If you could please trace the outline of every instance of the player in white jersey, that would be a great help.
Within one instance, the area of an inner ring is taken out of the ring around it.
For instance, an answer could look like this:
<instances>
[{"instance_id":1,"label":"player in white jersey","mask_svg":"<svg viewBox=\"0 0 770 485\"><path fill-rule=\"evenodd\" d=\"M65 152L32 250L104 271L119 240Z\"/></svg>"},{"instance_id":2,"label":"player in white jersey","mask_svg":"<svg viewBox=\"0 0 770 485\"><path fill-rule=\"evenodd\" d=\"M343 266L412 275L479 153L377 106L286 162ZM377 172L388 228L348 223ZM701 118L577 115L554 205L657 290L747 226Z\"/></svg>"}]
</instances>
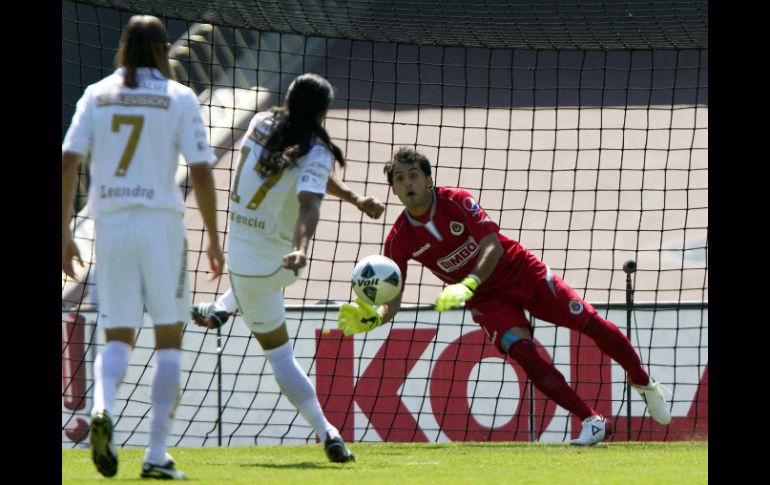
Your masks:
<instances>
[{"instance_id":1,"label":"player in white jersey","mask_svg":"<svg viewBox=\"0 0 770 485\"><path fill-rule=\"evenodd\" d=\"M232 183L229 210L230 230L227 261L234 297L246 323L264 350L281 390L323 441L326 454L329 461L342 463L355 460L353 454L347 449L337 429L325 418L312 383L296 361L285 323L283 289L297 280L307 263L308 245L315 232L323 196L327 191L353 203L373 217L379 217L384 209L383 205L373 197L362 198L348 189L332 173L335 158L343 166L345 161L341 150L332 142L322 124L333 96L332 86L323 78L314 74L303 74L295 79L290 86L283 105L255 115L240 148L240 157ZM196 323L207 325L202 318L196 318Z\"/></svg>"},{"instance_id":2,"label":"player in white jersey","mask_svg":"<svg viewBox=\"0 0 770 485\"><path fill-rule=\"evenodd\" d=\"M125 373L135 337L135 329L142 327L144 306L154 322L156 354L152 385L152 411L149 439L141 474L145 478L184 479L166 449L181 375L180 366L183 322L188 318L190 300L186 270L186 247L183 198L174 178L180 152L187 160L198 205L209 236L207 254L215 278L221 274L224 262L217 231L215 194L210 164L214 159L195 94L187 87L175 82L167 57L169 47L163 23L157 17L133 15L122 34L117 57L118 69L111 75L87 88L80 100L62 147L62 271L74 278L72 259L81 259L70 228L78 166L90 153L90 173L89 208L95 222L96 281L100 299L98 326L105 330L106 344L95 360L93 406L90 436L93 460L99 472L108 478L117 474L118 456L112 440L113 429L112 414L118 386Z\"/></svg>"},{"instance_id":3,"label":"player in white jersey","mask_svg":"<svg viewBox=\"0 0 770 485\"><path fill-rule=\"evenodd\" d=\"M192 319L197 325L211 329L217 329L224 325L232 314L237 310L237 304L231 287L214 302L203 302L192 305ZM326 192L352 204L369 217L377 220L384 213L385 205L374 196L362 196L351 189L332 171L327 184Z\"/></svg>"}]
</instances>

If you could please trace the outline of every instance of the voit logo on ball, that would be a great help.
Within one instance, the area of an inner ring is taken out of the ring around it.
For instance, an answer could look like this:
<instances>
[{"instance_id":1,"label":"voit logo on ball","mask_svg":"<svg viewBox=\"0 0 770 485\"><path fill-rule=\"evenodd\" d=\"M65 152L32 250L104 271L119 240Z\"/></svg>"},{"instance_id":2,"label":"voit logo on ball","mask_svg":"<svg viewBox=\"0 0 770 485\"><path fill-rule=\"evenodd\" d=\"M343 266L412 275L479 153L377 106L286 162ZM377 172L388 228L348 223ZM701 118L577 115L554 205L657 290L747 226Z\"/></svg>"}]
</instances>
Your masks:
<instances>
[{"instance_id":1,"label":"voit logo on ball","mask_svg":"<svg viewBox=\"0 0 770 485\"><path fill-rule=\"evenodd\" d=\"M375 272L373 267L371 264L367 264L364 268L361 274L361 278L356 281L355 284L362 288L363 293L371 300L375 302L377 293L377 286L379 283L379 279L375 278Z\"/></svg>"},{"instance_id":2,"label":"voit logo on ball","mask_svg":"<svg viewBox=\"0 0 770 485\"><path fill-rule=\"evenodd\" d=\"M394 261L384 256L374 255L363 259L354 268L352 281L354 292L360 297L372 304L377 305L389 302L396 297L401 288L401 275L400 270Z\"/></svg>"}]
</instances>

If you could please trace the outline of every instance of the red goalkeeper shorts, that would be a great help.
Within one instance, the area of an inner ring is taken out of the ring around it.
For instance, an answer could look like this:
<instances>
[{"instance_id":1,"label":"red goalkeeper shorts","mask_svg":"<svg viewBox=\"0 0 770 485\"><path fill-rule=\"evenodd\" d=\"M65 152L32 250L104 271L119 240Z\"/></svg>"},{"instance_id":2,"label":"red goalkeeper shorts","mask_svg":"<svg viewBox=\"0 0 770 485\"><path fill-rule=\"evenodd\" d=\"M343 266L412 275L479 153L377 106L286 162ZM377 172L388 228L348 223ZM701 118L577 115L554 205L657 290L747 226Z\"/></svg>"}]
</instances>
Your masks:
<instances>
[{"instance_id":1,"label":"red goalkeeper shorts","mask_svg":"<svg viewBox=\"0 0 770 485\"><path fill-rule=\"evenodd\" d=\"M543 263L546 271L540 270L518 279L525 284L511 285L493 297L487 291L480 300L475 297L466 303L474 321L480 325L488 337L501 352L505 353L500 344L505 332L513 326L531 326L524 312L525 308L535 318L560 326L580 331L588 320L596 311L593 306L586 302L568 285L559 277L552 274Z\"/></svg>"}]
</instances>

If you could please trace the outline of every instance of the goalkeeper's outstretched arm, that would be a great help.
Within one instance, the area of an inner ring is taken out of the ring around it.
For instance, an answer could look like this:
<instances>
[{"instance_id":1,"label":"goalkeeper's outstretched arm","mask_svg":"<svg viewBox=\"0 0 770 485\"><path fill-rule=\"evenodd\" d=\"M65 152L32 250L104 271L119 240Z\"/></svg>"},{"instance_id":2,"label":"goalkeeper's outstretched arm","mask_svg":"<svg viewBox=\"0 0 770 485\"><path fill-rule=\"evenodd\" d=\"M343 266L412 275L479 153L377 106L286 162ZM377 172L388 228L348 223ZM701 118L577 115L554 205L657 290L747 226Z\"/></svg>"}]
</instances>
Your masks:
<instances>
[{"instance_id":1,"label":"goalkeeper's outstretched arm","mask_svg":"<svg viewBox=\"0 0 770 485\"><path fill-rule=\"evenodd\" d=\"M496 233L489 233L479 243L480 248L479 252L479 256L475 265L471 272L480 279L480 283L487 279L493 272L504 251Z\"/></svg>"},{"instance_id":2,"label":"goalkeeper's outstretched arm","mask_svg":"<svg viewBox=\"0 0 770 485\"><path fill-rule=\"evenodd\" d=\"M394 299L387 303L380 306L377 311L381 313L382 317L382 323L383 325L391 321L401 308L402 297L403 293L401 291Z\"/></svg>"},{"instance_id":3,"label":"goalkeeper's outstretched arm","mask_svg":"<svg viewBox=\"0 0 770 485\"><path fill-rule=\"evenodd\" d=\"M471 299L481 283L491 275L503 253L503 249L500 243L496 233L490 233L483 237L479 244L480 247L478 259L473 269L463 280L458 283L446 286L438 296L435 303L435 309L439 312L461 307L467 301Z\"/></svg>"}]
</instances>

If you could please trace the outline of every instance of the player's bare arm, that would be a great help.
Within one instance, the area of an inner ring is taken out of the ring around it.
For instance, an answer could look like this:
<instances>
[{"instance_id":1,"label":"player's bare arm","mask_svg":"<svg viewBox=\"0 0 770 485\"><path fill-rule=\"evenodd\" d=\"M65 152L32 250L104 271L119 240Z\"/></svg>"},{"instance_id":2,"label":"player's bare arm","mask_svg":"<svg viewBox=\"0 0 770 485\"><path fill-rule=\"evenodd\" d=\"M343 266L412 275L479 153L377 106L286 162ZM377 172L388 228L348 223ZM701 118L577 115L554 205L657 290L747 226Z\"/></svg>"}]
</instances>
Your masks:
<instances>
[{"instance_id":1,"label":"player's bare arm","mask_svg":"<svg viewBox=\"0 0 770 485\"><path fill-rule=\"evenodd\" d=\"M210 167L207 163L198 163L189 165L191 180L194 188L196 199L208 236L208 245L206 251L212 273L208 280L212 280L220 276L224 267L224 258L220 244L217 228L216 211L216 203L213 177Z\"/></svg>"},{"instance_id":2,"label":"player's bare arm","mask_svg":"<svg viewBox=\"0 0 770 485\"><path fill-rule=\"evenodd\" d=\"M64 152L62 155L62 271L69 277L76 278L72 262L74 257L82 267L83 265L79 251L74 241L70 227L70 222L72 217L73 203L77 181L77 176L78 168L83 158L81 154L73 152Z\"/></svg>"},{"instance_id":3,"label":"player's bare arm","mask_svg":"<svg viewBox=\"0 0 770 485\"><path fill-rule=\"evenodd\" d=\"M298 199L300 203L299 214L294 233L291 252L284 256L283 261L283 267L292 270L295 274L308 263L306 254L308 245L315 232L320 215L320 207L323 196L315 193L303 191L298 193Z\"/></svg>"},{"instance_id":4,"label":"player's bare arm","mask_svg":"<svg viewBox=\"0 0 770 485\"><path fill-rule=\"evenodd\" d=\"M471 273L477 276L482 282L492 274L498 262L502 256L504 251L496 233L490 233L481 239L479 246L480 246L479 255L475 265Z\"/></svg>"},{"instance_id":5,"label":"player's bare arm","mask_svg":"<svg viewBox=\"0 0 770 485\"><path fill-rule=\"evenodd\" d=\"M482 238L479 244L480 246L479 257L471 273L466 276L461 282L445 287L436 299L435 308L438 311L443 311L458 308L473 297L474 293L483 280L491 275L503 253L503 249L497 237L497 233L490 233Z\"/></svg>"},{"instance_id":6,"label":"player's bare arm","mask_svg":"<svg viewBox=\"0 0 770 485\"><path fill-rule=\"evenodd\" d=\"M403 293L399 293L394 299L387 303L382 305L378 308L378 312L380 312L382 316L382 324L389 323L400 310L401 306Z\"/></svg>"},{"instance_id":7,"label":"player's bare arm","mask_svg":"<svg viewBox=\"0 0 770 485\"><path fill-rule=\"evenodd\" d=\"M329 177L326 190L329 195L332 195L352 204L369 217L373 219L378 219L383 213L385 209L385 205L376 198L372 196L361 196L348 187L333 171Z\"/></svg>"}]
</instances>

